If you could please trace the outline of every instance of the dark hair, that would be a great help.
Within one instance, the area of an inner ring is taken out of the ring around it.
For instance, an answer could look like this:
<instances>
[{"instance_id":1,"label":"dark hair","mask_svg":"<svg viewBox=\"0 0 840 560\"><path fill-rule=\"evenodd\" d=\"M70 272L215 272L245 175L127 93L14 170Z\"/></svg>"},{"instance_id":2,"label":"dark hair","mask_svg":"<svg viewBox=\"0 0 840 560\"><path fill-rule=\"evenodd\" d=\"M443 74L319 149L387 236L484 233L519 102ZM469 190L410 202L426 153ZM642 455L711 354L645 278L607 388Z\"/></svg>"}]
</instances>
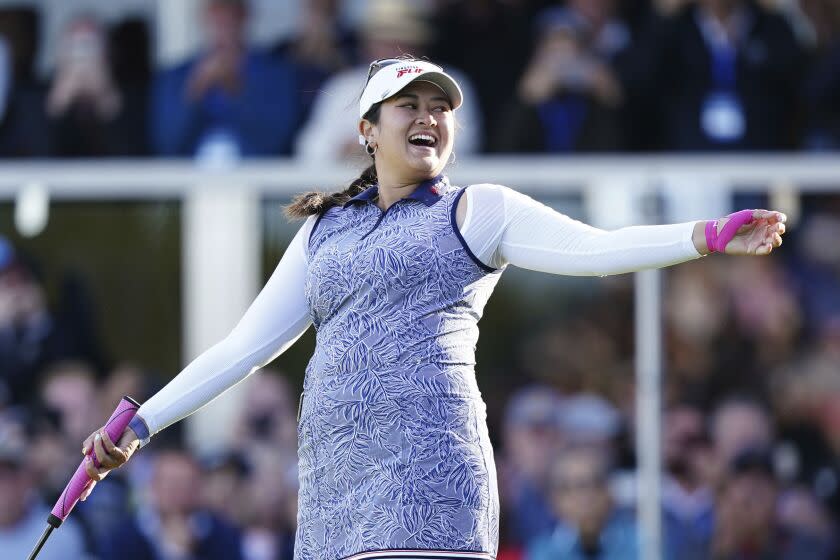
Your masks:
<instances>
[{"instance_id":1,"label":"dark hair","mask_svg":"<svg viewBox=\"0 0 840 560\"><path fill-rule=\"evenodd\" d=\"M349 186L342 191L327 193L316 191L312 191L296 195L290 204L284 208L286 216L293 219L301 219L313 215L319 215L333 207L341 205L379 181L374 162L362 172L360 176L351 182ZM372 106L370 110L366 113L364 118L374 124L378 124L380 114L381 102Z\"/></svg>"}]
</instances>

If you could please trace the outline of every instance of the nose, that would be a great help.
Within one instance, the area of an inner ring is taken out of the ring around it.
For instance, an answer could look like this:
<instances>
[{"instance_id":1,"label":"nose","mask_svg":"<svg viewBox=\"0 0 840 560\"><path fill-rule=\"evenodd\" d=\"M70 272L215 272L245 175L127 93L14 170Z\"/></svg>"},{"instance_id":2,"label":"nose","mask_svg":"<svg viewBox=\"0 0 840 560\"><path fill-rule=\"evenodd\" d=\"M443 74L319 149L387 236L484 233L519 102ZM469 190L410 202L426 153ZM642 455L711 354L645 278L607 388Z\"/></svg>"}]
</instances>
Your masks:
<instances>
[{"instance_id":1,"label":"nose","mask_svg":"<svg viewBox=\"0 0 840 560\"><path fill-rule=\"evenodd\" d=\"M418 116L417 120L417 124L428 124L428 126L436 126L437 122L432 112L428 111L422 111L420 115Z\"/></svg>"}]
</instances>

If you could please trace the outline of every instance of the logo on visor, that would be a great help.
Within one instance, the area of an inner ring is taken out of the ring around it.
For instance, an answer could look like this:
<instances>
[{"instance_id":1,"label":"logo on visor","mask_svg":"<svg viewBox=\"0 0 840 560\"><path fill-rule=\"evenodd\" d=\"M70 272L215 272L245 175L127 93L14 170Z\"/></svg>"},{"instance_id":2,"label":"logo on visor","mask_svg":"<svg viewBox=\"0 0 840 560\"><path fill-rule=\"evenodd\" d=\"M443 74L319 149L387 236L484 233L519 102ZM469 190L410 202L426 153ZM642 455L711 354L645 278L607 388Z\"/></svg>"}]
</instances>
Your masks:
<instances>
[{"instance_id":1,"label":"logo on visor","mask_svg":"<svg viewBox=\"0 0 840 560\"><path fill-rule=\"evenodd\" d=\"M423 69L417 66L403 66L396 69L397 74L397 78L401 78L404 75L409 74L413 74L422 73Z\"/></svg>"}]
</instances>

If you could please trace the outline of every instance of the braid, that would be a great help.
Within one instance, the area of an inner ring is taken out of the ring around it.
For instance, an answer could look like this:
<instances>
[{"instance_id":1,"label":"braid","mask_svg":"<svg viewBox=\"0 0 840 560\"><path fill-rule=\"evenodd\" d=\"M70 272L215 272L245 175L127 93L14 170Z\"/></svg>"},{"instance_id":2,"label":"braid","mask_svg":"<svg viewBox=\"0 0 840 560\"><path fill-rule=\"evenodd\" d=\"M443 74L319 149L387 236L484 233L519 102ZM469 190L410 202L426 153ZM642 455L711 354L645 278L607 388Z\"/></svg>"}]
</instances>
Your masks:
<instances>
[{"instance_id":1,"label":"braid","mask_svg":"<svg viewBox=\"0 0 840 560\"><path fill-rule=\"evenodd\" d=\"M302 219L312 215L318 215L335 206L342 205L356 195L378 182L377 174L374 162L362 172L360 176L351 183L345 190L331 193L325 193L317 191L312 191L295 196L290 204L284 208L286 216L291 219ZM372 106L370 110L366 113L364 118L374 124L379 122L381 102Z\"/></svg>"},{"instance_id":2,"label":"braid","mask_svg":"<svg viewBox=\"0 0 840 560\"><path fill-rule=\"evenodd\" d=\"M345 190L332 193L327 193L312 191L298 195L293 200L284 210L287 217L294 219L301 219L313 215L321 214L330 208L344 204L354 196L362 192L371 186L376 184L378 180L375 165L371 163Z\"/></svg>"}]
</instances>

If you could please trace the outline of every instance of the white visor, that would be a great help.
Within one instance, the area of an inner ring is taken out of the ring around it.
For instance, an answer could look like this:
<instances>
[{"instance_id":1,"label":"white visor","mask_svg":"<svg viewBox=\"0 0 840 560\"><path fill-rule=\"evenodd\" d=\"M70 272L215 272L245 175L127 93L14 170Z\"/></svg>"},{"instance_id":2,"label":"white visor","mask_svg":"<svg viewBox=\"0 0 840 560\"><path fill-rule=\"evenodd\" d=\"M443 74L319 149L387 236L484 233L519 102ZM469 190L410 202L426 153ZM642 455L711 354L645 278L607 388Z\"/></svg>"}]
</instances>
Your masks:
<instances>
[{"instance_id":1,"label":"white visor","mask_svg":"<svg viewBox=\"0 0 840 560\"><path fill-rule=\"evenodd\" d=\"M426 61L412 60L407 60L385 66L373 75L363 91L359 104L359 117L363 118L373 105L394 96L408 85L417 80L430 82L440 87L450 100L452 110L456 109L462 104L462 92L456 81L449 75L445 73L441 67ZM360 142L364 144L364 137L360 137Z\"/></svg>"}]
</instances>

